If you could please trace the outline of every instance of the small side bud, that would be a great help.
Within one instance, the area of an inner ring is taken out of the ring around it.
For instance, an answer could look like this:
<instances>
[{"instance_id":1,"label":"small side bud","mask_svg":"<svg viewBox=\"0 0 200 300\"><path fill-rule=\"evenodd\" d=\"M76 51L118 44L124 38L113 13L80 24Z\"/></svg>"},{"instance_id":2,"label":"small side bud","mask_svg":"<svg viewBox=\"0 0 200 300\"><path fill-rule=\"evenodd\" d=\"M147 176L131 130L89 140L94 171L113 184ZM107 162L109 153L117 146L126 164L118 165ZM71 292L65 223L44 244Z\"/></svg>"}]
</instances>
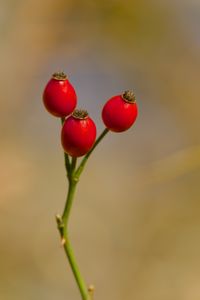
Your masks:
<instances>
[{"instance_id":1,"label":"small side bud","mask_svg":"<svg viewBox=\"0 0 200 300\"><path fill-rule=\"evenodd\" d=\"M89 293L93 293L95 289L94 284L93 286L92 284L88 286L88 291Z\"/></svg>"},{"instance_id":2,"label":"small side bud","mask_svg":"<svg viewBox=\"0 0 200 300\"><path fill-rule=\"evenodd\" d=\"M57 214L55 215L57 216L55 216L57 224L59 229L64 227L63 221L61 215Z\"/></svg>"},{"instance_id":3,"label":"small side bud","mask_svg":"<svg viewBox=\"0 0 200 300\"><path fill-rule=\"evenodd\" d=\"M90 294L90 299L93 300L94 292L95 288L94 285L89 285L88 290L89 296Z\"/></svg>"},{"instance_id":4,"label":"small side bud","mask_svg":"<svg viewBox=\"0 0 200 300\"><path fill-rule=\"evenodd\" d=\"M66 244L66 240L63 236L63 238L61 238L61 247L62 247Z\"/></svg>"}]
</instances>

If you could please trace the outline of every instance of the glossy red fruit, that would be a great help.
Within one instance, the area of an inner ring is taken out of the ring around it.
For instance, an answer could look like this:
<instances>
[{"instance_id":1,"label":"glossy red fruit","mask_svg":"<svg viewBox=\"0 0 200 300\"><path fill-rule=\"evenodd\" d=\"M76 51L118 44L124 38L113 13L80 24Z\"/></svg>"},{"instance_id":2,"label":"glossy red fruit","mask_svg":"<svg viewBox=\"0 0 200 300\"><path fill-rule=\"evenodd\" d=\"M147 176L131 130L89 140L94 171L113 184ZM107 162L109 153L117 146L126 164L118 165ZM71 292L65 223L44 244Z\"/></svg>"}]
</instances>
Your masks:
<instances>
[{"instance_id":1,"label":"glossy red fruit","mask_svg":"<svg viewBox=\"0 0 200 300\"><path fill-rule=\"evenodd\" d=\"M102 118L105 125L109 130L116 132L121 132L126 130L130 128L137 118L138 110L137 106L133 92L129 91L125 91L122 95L118 95L113 97L107 101L103 108L102 113Z\"/></svg>"},{"instance_id":2,"label":"glossy red fruit","mask_svg":"<svg viewBox=\"0 0 200 300\"><path fill-rule=\"evenodd\" d=\"M94 144L96 137L96 126L92 119L89 117L87 112L82 110L78 110L76 109L71 116L66 119L63 126L61 133L61 140L64 151L73 157L77 157L82 156L88 152L92 147Z\"/></svg>"},{"instance_id":3,"label":"glossy red fruit","mask_svg":"<svg viewBox=\"0 0 200 300\"><path fill-rule=\"evenodd\" d=\"M67 78L67 76L62 72L58 73L54 73L52 77L46 86L43 95L43 101L46 108L51 114L57 117L63 117L67 116L73 112L76 106L77 102L77 98L76 93L73 87Z\"/></svg>"}]
</instances>

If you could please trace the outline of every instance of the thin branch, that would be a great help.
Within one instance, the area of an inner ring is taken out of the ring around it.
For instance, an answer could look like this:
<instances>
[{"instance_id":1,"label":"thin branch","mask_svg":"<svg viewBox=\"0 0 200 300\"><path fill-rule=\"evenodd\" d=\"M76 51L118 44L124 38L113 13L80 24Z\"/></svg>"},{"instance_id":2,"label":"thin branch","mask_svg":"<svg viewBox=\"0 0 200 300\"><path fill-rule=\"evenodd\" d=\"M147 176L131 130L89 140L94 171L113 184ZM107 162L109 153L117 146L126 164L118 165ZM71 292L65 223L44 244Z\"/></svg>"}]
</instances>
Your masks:
<instances>
[{"instance_id":1,"label":"thin branch","mask_svg":"<svg viewBox=\"0 0 200 300\"><path fill-rule=\"evenodd\" d=\"M85 155L80 164L78 168L75 173L75 177L79 179L80 176L88 159L96 147L107 133L109 132L109 129L105 128L98 138L97 139L91 150Z\"/></svg>"}]
</instances>

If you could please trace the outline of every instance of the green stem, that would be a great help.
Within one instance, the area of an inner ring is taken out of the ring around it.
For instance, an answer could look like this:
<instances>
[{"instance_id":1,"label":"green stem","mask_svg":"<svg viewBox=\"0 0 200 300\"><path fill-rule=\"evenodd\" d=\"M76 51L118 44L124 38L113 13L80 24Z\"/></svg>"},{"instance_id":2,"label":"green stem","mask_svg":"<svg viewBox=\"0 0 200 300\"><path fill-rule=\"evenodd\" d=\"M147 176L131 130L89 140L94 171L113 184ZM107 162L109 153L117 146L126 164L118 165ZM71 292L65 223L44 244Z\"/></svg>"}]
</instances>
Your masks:
<instances>
[{"instance_id":1,"label":"green stem","mask_svg":"<svg viewBox=\"0 0 200 300\"><path fill-rule=\"evenodd\" d=\"M69 184L67 197L65 206L62 217L58 216L56 218L61 237L61 241L65 251L67 257L71 267L73 273L83 300L89 300L89 296L87 287L81 275L71 246L70 243L68 235L68 222L72 204L76 188L77 182L77 181L74 176L74 172L76 167L77 158L72 158L71 166L70 167L70 171L66 171L68 172L68 176Z\"/></svg>"},{"instance_id":2,"label":"green stem","mask_svg":"<svg viewBox=\"0 0 200 300\"><path fill-rule=\"evenodd\" d=\"M89 300L88 290L86 285L81 275L73 253L72 247L71 247L69 239L68 240L66 236L65 244L64 245L64 249L67 256L73 273L77 284L81 295L83 300Z\"/></svg>"},{"instance_id":3,"label":"green stem","mask_svg":"<svg viewBox=\"0 0 200 300\"><path fill-rule=\"evenodd\" d=\"M73 273L77 284L83 300L89 300L88 290L86 285L81 275L77 264L76 261L69 239L65 233L64 237L65 241L64 245L64 249L68 259Z\"/></svg>"},{"instance_id":4,"label":"green stem","mask_svg":"<svg viewBox=\"0 0 200 300\"><path fill-rule=\"evenodd\" d=\"M92 153L96 147L103 138L109 131L109 129L105 128L98 138L97 139L95 143L89 152L85 155L80 164L78 168L75 173L75 176L79 179L80 176L89 157Z\"/></svg>"},{"instance_id":5,"label":"green stem","mask_svg":"<svg viewBox=\"0 0 200 300\"><path fill-rule=\"evenodd\" d=\"M68 154L64 152L64 155L65 167L67 174L70 172L70 162ZM61 118L61 123L63 126L65 119L65 118Z\"/></svg>"},{"instance_id":6,"label":"green stem","mask_svg":"<svg viewBox=\"0 0 200 300\"><path fill-rule=\"evenodd\" d=\"M69 183L67 197L66 202L62 216L58 215L56 217L58 227L61 237L61 242L64 248L66 255L68 259L73 273L83 300L90 300L92 296L91 296L86 284L81 275L69 240L68 233L68 222L70 213L77 184L80 176L89 157L93 151L108 131L107 127L98 138L92 148L85 156L82 160L77 170L76 169L77 158L72 158L71 162L70 162L68 154L65 153L65 166ZM62 118L62 125L64 122L64 118Z\"/></svg>"},{"instance_id":7,"label":"green stem","mask_svg":"<svg viewBox=\"0 0 200 300\"><path fill-rule=\"evenodd\" d=\"M90 300L88 290L84 280L80 273L73 251L71 246L66 228L66 227L62 218L59 214L58 216L57 214L56 219L61 238L61 243L63 246L67 257L71 267L73 273L80 292L82 299L83 300Z\"/></svg>"},{"instance_id":8,"label":"green stem","mask_svg":"<svg viewBox=\"0 0 200 300\"><path fill-rule=\"evenodd\" d=\"M70 216L71 207L72 205L75 192L77 183L78 181L73 177L75 176L69 176L69 184L67 197L66 202L63 213L62 218L64 224L66 228L68 224L69 214Z\"/></svg>"}]
</instances>

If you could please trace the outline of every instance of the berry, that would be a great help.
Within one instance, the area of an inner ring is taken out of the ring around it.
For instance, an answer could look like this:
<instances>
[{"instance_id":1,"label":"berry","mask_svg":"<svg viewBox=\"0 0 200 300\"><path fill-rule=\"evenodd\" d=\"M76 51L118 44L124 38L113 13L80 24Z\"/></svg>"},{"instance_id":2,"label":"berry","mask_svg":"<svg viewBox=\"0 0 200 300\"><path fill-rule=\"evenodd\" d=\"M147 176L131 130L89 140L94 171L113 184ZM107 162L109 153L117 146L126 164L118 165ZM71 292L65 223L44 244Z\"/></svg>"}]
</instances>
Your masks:
<instances>
[{"instance_id":1,"label":"berry","mask_svg":"<svg viewBox=\"0 0 200 300\"><path fill-rule=\"evenodd\" d=\"M125 91L122 95L118 95L113 97L106 102L103 108L102 113L102 118L105 125L109 130L116 132L121 132L126 130L130 128L131 126L135 121L137 117L138 111L137 106L133 92L129 91Z\"/></svg>"},{"instance_id":2,"label":"berry","mask_svg":"<svg viewBox=\"0 0 200 300\"><path fill-rule=\"evenodd\" d=\"M61 133L61 140L64 151L73 157L77 157L85 155L92 147L94 144L96 137L96 126L92 119L89 117L87 112L82 110L78 110L76 109L71 116L66 119L63 125Z\"/></svg>"},{"instance_id":3,"label":"berry","mask_svg":"<svg viewBox=\"0 0 200 300\"><path fill-rule=\"evenodd\" d=\"M67 78L67 76L62 72L58 73L54 73L49 81L46 86L43 95L43 101L46 108L48 112L57 117L65 117L72 113L74 110L76 106L77 102L77 98L76 93L73 87Z\"/></svg>"}]
</instances>

